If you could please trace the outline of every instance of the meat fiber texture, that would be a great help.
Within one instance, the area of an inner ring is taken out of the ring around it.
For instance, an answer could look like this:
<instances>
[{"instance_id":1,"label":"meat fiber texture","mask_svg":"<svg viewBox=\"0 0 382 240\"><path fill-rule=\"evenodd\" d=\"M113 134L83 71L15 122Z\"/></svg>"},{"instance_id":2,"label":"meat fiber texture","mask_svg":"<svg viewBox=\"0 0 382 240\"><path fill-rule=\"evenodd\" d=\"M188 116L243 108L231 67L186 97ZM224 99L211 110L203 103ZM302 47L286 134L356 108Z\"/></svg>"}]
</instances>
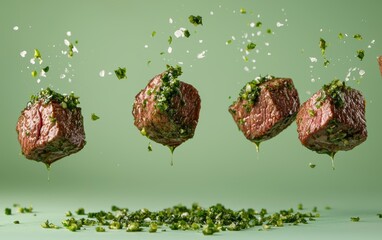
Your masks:
<instances>
[{"instance_id":1,"label":"meat fiber texture","mask_svg":"<svg viewBox=\"0 0 382 240\"><path fill-rule=\"evenodd\" d=\"M378 59L379 66L381 75L382 77L382 56L379 56Z\"/></svg>"},{"instance_id":2,"label":"meat fiber texture","mask_svg":"<svg viewBox=\"0 0 382 240\"><path fill-rule=\"evenodd\" d=\"M298 93L293 84L292 78L274 78L259 85L260 89L260 93L254 104L248 107L248 101L239 98L229 107L229 111L237 125L247 139L257 144L261 142L269 139L277 135L291 124L294 120L300 105Z\"/></svg>"},{"instance_id":3,"label":"meat fiber texture","mask_svg":"<svg viewBox=\"0 0 382 240\"><path fill-rule=\"evenodd\" d=\"M179 94L176 94L171 100L170 108L166 111L161 111L156 107L155 92L158 91L162 83L161 77L162 78L163 73L156 76L149 82L147 86L136 95L132 113L134 117L134 124L142 133L150 139L156 142L174 149L187 140L193 137L198 122L201 105L200 97L197 90L191 85L180 81L179 90Z\"/></svg>"},{"instance_id":4,"label":"meat fiber texture","mask_svg":"<svg viewBox=\"0 0 382 240\"><path fill-rule=\"evenodd\" d=\"M83 119L80 108L70 109L64 108L58 103L53 101L46 104L41 100L40 100L22 111L17 123L16 130L18 134L18 140L21 146L22 154L28 159L35 160L50 165L54 162L62 158L77 152L81 150L86 145Z\"/></svg>"},{"instance_id":5,"label":"meat fiber texture","mask_svg":"<svg viewBox=\"0 0 382 240\"><path fill-rule=\"evenodd\" d=\"M343 107L337 107L332 99L328 94L325 101L320 100L324 90L321 90L316 93L302 105L297 115L297 129L299 138L302 144L308 148L319 153L324 153L332 155L341 150L344 151L350 150L365 141L367 137L367 133L365 115L365 100L361 93L354 89L348 88L342 92L344 103Z\"/></svg>"}]
</instances>

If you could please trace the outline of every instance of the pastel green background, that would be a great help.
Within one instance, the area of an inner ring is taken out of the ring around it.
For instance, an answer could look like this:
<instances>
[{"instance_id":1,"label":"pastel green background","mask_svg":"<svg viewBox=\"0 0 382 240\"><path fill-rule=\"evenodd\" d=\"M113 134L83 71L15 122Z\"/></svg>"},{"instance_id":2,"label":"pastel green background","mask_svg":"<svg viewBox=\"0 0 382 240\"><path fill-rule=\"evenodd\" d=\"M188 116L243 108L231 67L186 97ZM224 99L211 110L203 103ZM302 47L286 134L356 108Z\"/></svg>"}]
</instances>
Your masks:
<instances>
[{"instance_id":1,"label":"pastel green background","mask_svg":"<svg viewBox=\"0 0 382 240\"><path fill-rule=\"evenodd\" d=\"M204 238L200 233L170 232L151 235L147 233L133 234L109 232L104 235L90 231L71 233L65 230L49 231L40 228L39 224L49 218L59 223L66 211L83 207L87 210L107 209L113 204L134 209L142 208L159 209L180 203L187 204L197 202L204 206L220 203L235 209L251 207L277 210L296 206L300 201L309 210L317 205L323 217L308 226L279 229L268 232L253 230L236 233L218 233L225 239L323 239L380 239L382 232L382 221L375 216L382 211L380 139L381 95L382 82L376 59L382 52L381 43L382 39L380 14L382 2L377 0L359 1L243 1L201 1L134 1L45 1L0 1L1 60L0 103L0 236L7 236L13 239L79 239L128 238L195 239ZM344 79L350 67L358 67L366 72L360 83L352 80L347 84L362 91L367 101L367 125L369 136L366 142L351 151L338 153L335 159L336 170L332 170L329 157L312 152L303 147L298 140L295 123L273 139L263 143L258 155L254 146L239 132L227 110L243 85L257 76L268 74L292 78L303 102L323 85L336 77ZM182 80L195 86L199 91L202 101L199 123L194 137L175 150L174 166L170 166L171 155L167 148L152 142L153 152L147 150L149 140L141 135L133 124L132 105L135 96L153 76L163 71L167 63L173 65L184 62ZM66 93L74 91L80 98L84 119L87 143L83 150L53 164L49 174L43 164L27 160L21 155L15 127L19 115L31 95L48 86ZM239 48L243 47L241 35L255 33L258 29L249 27L249 22L263 21L262 36L252 38L258 44L259 54L250 53L258 61L254 64L243 61ZM41 51L44 61L41 67L50 66L47 78L42 78L39 84L29 75L33 66L28 62L35 47ZM34 207L38 216L5 216L2 209L16 203ZM78 41L79 52L71 60L62 55L65 38ZM329 42L327 54L332 63L327 69L323 68L318 41L321 36ZM107 75L119 66L127 68L128 80L119 80L113 75ZM172 33L181 27L189 28L191 38L176 39ZM203 16L204 26L193 27L187 19L190 14ZM75 75L71 83L59 77L69 62L72 66L69 73ZM362 62L355 57L355 50L365 48L366 54ZM344 44L337 37L339 32L350 34ZM172 54L167 53L169 35L173 35ZM361 223L350 223L351 216L361 216ZM357 33L363 34L363 41L357 41L351 37ZM101 117L97 122L90 119L91 112ZM206 50L205 58L199 60L196 55ZM231 45L225 44L233 35L237 38ZM256 70L244 71L244 66L256 66ZM13 225L13 219L20 219L23 225ZM264 32L269 27L275 32L270 36ZM24 50L29 52L24 59L18 54ZM246 15L239 14L240 7L248 10ZM311 63L308 57L317 57L318 63ZM106 77L99 77L100 70L106 70ZM323 210L326 205L333 207L332 211ZM314 163L318 166L312 170L308 163ZM73 32L70 38L65 35L67 31ZM283 23L284 27L276 27L277 22ZM150 36L153 31L157 32L155 37Z\"/></svg>"}]
</instances>

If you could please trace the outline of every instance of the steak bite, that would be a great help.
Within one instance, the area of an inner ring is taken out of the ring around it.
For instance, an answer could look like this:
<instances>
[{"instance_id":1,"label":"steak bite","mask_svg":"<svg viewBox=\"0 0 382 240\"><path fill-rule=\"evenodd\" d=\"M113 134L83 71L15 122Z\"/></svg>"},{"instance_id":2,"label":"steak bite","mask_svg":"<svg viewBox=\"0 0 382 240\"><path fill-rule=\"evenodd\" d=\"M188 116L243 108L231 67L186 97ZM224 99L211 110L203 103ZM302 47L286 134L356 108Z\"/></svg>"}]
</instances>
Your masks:
<instances>
[{"instance_id":1,"label":"steak bite","mask_svg":"<svg viewBox=\"0 0 382 240\"><path fill-rule=\"evenodd\" d=\"M64 157L79 151L83 148L86 143L81 108L77 107L79 103L78 97L75 97L73 93L69 95L62 95L48 88L42 91L37 95L32 97L26 108L22 111L17 123L16 128L18 135L18 140L21 146L22 154L28 159L34 160L45 163L48 167L54 162Z\"/></svg>"},{"instance_id":2,"label":"steak bite","mask_svg":"<svg viewBox=\"0 0 382 240\"><path fill-rule=\"evenodd\" d=\"M182 73L180 66L174 67L167 65L167 70L151 79L147 86L136 95L133 107L132 113L134 117L134 124L140 131L143 135L156 142L169 147L171 151L187 140L193 137L198 122L200 109L201 105L201 101L197 90L191 85L178 80L178 78Z\"/></svg>"},{"instance_id":3,"label":"steak bite","mask_svg":"<svg viewBox=\"0 0 382 240\"><path fill-rule=\"evenodd\" d=\"M382 56L379 56L378 59L379 66L381 75L382 75Z\"/></svg>"},{"instance_id":4,"label":"steak bite","mask_svg":"<svg viewBox=\"0 0 382 240\"><path fill-rule=\"evenodd\" d=\"M271 76L266 76L268 77L259 78L247 83L242 89L237 100L229 107L229 111L237 125L247 139L255 143L258 147L261 142L270 139L278 134L293 122L300 105L299 100L298 93L294 86L292 79L288 78L275 78Z\"/></svg>"},{"instance_id":5,"label":"steak bite","mask_svg":"<svg viewBox=\"0 0 382 240\"><path fill-rule=\"evenodd\" d=\"M345 83L338 80L334 80L329 84L325 85L301 106L297 116L297 129L300 141L303 145L311 150L321 153L329 154L333 158L336 152L350 150L365 141L367 137L365 114L365 100L363 96L359 91L346 86Z\"/></svg>"}]
</instances>

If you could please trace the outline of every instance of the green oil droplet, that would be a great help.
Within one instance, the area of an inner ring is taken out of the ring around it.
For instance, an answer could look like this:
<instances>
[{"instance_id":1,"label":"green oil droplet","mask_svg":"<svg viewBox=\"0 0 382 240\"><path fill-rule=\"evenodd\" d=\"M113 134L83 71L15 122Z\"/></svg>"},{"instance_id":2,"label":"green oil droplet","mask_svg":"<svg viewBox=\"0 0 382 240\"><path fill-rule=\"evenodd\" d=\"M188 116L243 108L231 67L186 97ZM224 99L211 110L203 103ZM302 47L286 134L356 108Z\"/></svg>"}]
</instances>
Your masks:
<instances>
[{"instance_id":1,"label":"green oil droplet","mask_svg":"<svg viewBox=\"0 0 382 240\"><path fill-rule=\"evenodd\" d=\"M332 165L332 169L335 170L334 158L336 153L337 152L333 152L329 153L329 155L331 159Z\"/></svg>"},{"instance_id":2,"label":"green oil droplet","mask_svg":"<svg viewBox=\"0 0 382 240\"><path fill-rule=\"evenodd\" d=\"M260 148L260 144L261 142L254 141L256 142L254 142L256 147L256 152L259 153Z\"/></svg>"},{"instance_id":3,"label":"green oil droplet","mask_svg":"<svg viewBox=\"0 0 382 240\"><path fill-rule=\"evenodd\" d=\"M176 147L172 146L169 146L169 147L171 154L171 160L170 165L173 166L174 165L173 158L173 154Z\"/></svg>"},{"instance_id":4,"label":"green oil droplet","mask_svg":"<svg viewBox=\"0 0 382 240\"><path fill-rule=\"evenodd\" d=\"M50 182L50 174L51 170L50 172L51 166L51 165L46 163L46 165L48 176L48 182Z\"/></svg>"}]
</instances>

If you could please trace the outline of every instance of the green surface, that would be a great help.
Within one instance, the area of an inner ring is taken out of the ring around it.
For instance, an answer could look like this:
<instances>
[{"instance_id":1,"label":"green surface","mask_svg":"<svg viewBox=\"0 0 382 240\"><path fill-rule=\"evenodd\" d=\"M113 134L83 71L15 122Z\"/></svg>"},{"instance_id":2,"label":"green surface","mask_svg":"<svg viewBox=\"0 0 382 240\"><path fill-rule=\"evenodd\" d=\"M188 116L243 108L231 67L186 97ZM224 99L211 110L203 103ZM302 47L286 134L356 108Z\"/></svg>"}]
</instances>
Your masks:
<instances>
[{"instance_id":1,"label":"green surface","mask_svg":"<svg viewBox=\"0 0 382 240\"><path fill-rule=\"evenodd\" d=\"M382 2L376 0L360 1L137 1L2 1L0 7L1 56L0 105L1 110L0 139L0 235L15 239L124 239L128 238L189 239L202 239L201 233L185 232L169 232L156 234L116 232L97 233L92 230L74 233L63 230L42 229L39 225L47 219L57 224L63 219L66 211L83 207L94 210L107 209L113 204L136 209L144 208L159 209L179 203L188 204L198 202L205 207L220 202L233 209L248 208L278 210L295 206L301 202L306 206L322 209L328 204L334 208L330 211L322 211L322 217L312 224L263 232L255 230L218 233L225 239L292 239L320 239L325 238L348 239L379 239L382 234L382 221L375 215L382 212L382 188L380 183L382 164L379 154L382 80L378 68L376 57L381 55L380 11ZM336 171L332 170L329 157L307 150L298 142L295 123L275 138L261 144L260 153L256 153L255 146L240 133L227 110L244 84L257 76L269 74L293 79L302 102L333 78L345 79L349 68L356 68L347 84L362 91L367 101L367 123L369 136L366 142L351 151L337 153L335 161ZM43 164L27 160L21 154L15 130L17 118L32 94L48 86L58 91L79 95L84 116L87 144L81 152L54 163L49 173ZM177 148L174 154L174 166L170 166L171 156L167 147L151 142L153 152L146 150L149 142L134 126L131 110L134 97L153 76L165 70L165 64L174 65L182 61L183 74L179 79L194 85L199 91L202 101L199 124L193 138ZM37 215L5 215L3 210L16 202L26 206L33 205ZM242 37L247 33L256 46L248 56L248 62L244 61L240 48L245 49L248 43ZM70 58L60 52L68 49L63 40L76 41L79 53ZM324 69L319 42L320 37L327 41L326 57L330 60L329 66ZM30 74L34 70L39 71L46 66L50 67L46 78L42 78L40 83ZM39 50L44 61L41 65L28 63L35 49ZM192 35L188 38L176 38L173 33L181 27L187 28ZM189 15L202 15L204 26L194 26L188 20ZM118 80L113 72L120 67L127 67L127 79ZM361 70L366 71L360 83L351 79ZM365 56L362 62L355 55L358 49L365 49ZM168 54L168 37L172 35L172 53ZM251 27L249 23L262 21L261 28ZM349 220L358 215L362 221L355 223ZM362 40L353 39L354 34L362 34ZM317 57L318 63L312 63L308 57ZM92 122L92 112L101 118ZM28 55L23 59L19 53L25 50ZM260 36L250 37L259 30L263 31ZM349 34L341 40L338 33ZM309 162L318 165L313 169L309 167ZM237 39L226 45L233 35ZM12 224L15 219L20 220L20 225ZM244 8L247 13L242 15L239 8ZM204 50L205 58L197 58ZM99 76L102 69L106 72L104 77ZM265 32L269 28L274 32L270 35ZM72 36L66 36L67 31L71 31ZM277 28L277 22L285 25Z\"/></svg>"}]
</instances>

